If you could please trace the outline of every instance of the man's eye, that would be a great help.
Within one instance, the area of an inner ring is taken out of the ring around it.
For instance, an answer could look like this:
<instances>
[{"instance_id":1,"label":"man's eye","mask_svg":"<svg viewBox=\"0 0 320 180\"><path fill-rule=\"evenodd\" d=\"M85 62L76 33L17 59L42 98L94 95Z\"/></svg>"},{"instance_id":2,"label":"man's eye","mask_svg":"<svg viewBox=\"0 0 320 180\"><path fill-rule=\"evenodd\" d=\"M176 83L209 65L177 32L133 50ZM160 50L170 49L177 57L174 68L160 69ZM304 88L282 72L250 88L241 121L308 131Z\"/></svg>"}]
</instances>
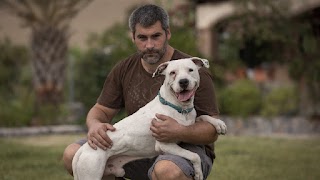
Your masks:
<instances>
[{"instance_id":1,"label":"man's eye","mask_svg":"<svg viewBox=\"0 0 320 180\"><path fill-rule=\"evenodd\" d=\"M155 34L157 35L153 35L152 38L155 39L159 38L161 35L159 34Z\"/></svg>"},{"instance_id":2,"label":"man's eye","mask_svg":"<svg viewBox=\"0 0 320 180\"><path fill-rule=\"evenodd\" d=\"M144 41L147 40L147 37L142 36L138 36L138 38L140 41Z\"/></svg>"}]
</instances>

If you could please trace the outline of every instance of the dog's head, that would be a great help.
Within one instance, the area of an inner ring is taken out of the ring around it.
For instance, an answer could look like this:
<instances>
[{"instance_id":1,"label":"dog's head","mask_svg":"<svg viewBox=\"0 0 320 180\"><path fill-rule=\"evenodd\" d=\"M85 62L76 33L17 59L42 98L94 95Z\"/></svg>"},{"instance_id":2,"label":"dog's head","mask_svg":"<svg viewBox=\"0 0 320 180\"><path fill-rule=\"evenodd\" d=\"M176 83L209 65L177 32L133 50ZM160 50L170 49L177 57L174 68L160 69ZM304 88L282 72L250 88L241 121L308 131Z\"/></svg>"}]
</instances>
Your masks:
<instances>
[{"instance_id":1,"label":"dog's head","mask_svg":"<svg viewBox=\"0 0 320 180\"><path fill-rule=\"evenodd\" d=\"M169 92L181 103L189 103L193 98L197 88L199 87L200 79L198 70L202 67L208 68L209 64L208 60L195 57L190 58L182 59L167 62L160 64L157 68L153 75L153 77L160 75L165 75L164 86L168 90L165 92Z\"/></svg>"}]
</instances>

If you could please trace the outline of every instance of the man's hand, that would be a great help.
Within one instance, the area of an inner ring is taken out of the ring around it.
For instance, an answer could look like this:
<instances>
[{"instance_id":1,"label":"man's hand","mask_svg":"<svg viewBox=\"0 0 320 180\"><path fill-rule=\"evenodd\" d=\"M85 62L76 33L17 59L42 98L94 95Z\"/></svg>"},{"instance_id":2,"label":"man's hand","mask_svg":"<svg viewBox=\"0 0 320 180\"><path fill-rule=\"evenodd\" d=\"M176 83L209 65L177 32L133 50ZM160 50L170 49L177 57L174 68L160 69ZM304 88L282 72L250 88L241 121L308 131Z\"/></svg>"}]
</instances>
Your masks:
<instances>
[{"instance_id":1,"label":"man's hand","mask_svg":"<svg viewBox=\"0 0 320 180\"><path fill-rule=\"evenodd\" d=\"M181 141L181 133L184 127L184 126L178 123L177 121L170 117L165 115L160 114L156 114L156 118L160 119L159 120L153 119L151 125L150 129L152 132L152 136L155 137L156 140L162 142L176 142Z\"/></svg>"},{"instance_id":2,"label":"man's hand","mask_svg":"<svg viewBox=\"0 0 320 180\"><path fill-rule=\"evenodd\" d=\"M108 130L113 131L115 131L115 129L111 124L105 123L95 123L90 127L87 136L89 146L96 150L97 148L98 147L105 150L108 148L111 148L112 144L112 140L108 137L106 133Z\"/></svg>"}]
</instances>

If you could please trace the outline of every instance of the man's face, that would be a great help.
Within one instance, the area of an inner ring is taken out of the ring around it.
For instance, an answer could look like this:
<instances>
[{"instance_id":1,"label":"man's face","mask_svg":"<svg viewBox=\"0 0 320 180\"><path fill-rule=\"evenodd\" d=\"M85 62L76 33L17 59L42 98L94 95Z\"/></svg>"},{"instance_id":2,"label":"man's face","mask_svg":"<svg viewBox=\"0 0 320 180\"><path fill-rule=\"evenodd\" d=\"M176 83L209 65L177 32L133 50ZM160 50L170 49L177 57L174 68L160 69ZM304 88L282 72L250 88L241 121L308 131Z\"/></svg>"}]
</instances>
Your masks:
<instances>
[{"instance_id":1,"label":"man's face","mask_svg":"<svg viewBox=\"0 0 320 180\"><path fill-rule=\"evenodd\" d=\"M133 40L137 47L138 51L138 52L142 54L142 59L148 63L151 64L155 64L163 57L166 52L166 50L168 43L169 38L170 39L171 35L169 30L166 31L162 29L161 24L159 21L153 25L149 27L143 27L139 24L136 25L136 31L134 35Z\"/></svg>"}]
</instances>

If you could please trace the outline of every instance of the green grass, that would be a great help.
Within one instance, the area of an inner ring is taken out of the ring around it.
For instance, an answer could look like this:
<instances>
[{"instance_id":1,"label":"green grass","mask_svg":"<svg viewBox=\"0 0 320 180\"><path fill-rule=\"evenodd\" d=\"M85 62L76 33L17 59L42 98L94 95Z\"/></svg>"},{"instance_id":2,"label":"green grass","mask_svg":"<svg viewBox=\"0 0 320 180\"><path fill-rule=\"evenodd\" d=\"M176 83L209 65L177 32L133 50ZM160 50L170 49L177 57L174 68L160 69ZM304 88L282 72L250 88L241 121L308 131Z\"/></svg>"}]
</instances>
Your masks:
<instances>
[{"instance_id":1,"label":"green grass","mask_svg":"<svg viewBox=\"0 0 320 180\"><path fill-rule=\"evenodd\" d=\"M36 137L16 138L0 138L0 180L70 180L74 179L64 170L64 168L62 161L62 156L64 148L70 143L73 142L81 136L69 136L63 135L65 136L40 136Z\"/></svg>"},{"instance_id":2,"label":"green grass","mask_svg":"<svg viewBox=\"0 0 320 180\"><path fill-rule=\"evenodd\" d=\"M216 151L217 157L209 179L220 179L227 180L231 179L242 180L269 180L273 179L282 180L313 180L320 179L320 168L319 164L320 160L320 138L314 138L309 139L305 138L300 138L296 139L292 138L274 138L240 137L223 137L222 135L216 144Z\"/></svg>"},{"instance_id":3,"label":"green grass","mask_svg":"<svg viewBox=\"0 0 320 180\"><path fill-rule=\"evenodd\" d=\"M217 179L222 180L258 180L268 180L272 179L287 180L313 180L320 179L320 138L273 138L221 136L216 144L216 152L217 156L209 180ZM68 144L85 135L56 135L52 136L42 136L18 138L0 138L0 180L44 180L72 180L72 178L64 169L61 159L63 151L67 144Z\"/></svg>"}]
</instances>

